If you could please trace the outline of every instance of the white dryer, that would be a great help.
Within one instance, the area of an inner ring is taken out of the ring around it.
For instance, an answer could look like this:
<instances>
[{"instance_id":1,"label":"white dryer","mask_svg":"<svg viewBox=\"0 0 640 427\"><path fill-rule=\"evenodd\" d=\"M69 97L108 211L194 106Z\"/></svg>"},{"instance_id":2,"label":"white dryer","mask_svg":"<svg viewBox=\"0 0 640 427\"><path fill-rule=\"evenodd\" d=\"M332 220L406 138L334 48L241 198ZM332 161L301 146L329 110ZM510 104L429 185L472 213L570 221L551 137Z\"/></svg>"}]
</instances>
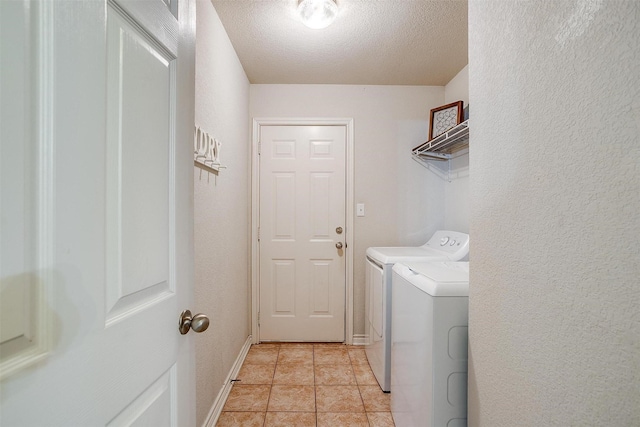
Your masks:
<instances>
[{"instance_id":1,"label":"white dryer","mask_svg":"<svg viewBox=\"0 0 640 427\"><path fill-rule=\"evenodd\" d=\"M468 234L453 231L438 230L424 245L417 247L369 247L366 252L365 323L365 332L367 343L365 347L367 358L374 374L383 391L389 392L391 385L391 350L392 268L395 263L400 262L457 261L464 259L469 253L469 238Z\"/></svg>"},{"instance_id":2,"label":"white dryer","mask_svg":"<svg viewBox=\"0 0 640 427\"><path fill-rule=\"evenodd\" d=\"M429 263L397 263L393 268L393 296L391 394L391 410L396 427L422 426L427 427L467 427L468 319L469 262L434 262Z\"/></svg>"}]
</instances>

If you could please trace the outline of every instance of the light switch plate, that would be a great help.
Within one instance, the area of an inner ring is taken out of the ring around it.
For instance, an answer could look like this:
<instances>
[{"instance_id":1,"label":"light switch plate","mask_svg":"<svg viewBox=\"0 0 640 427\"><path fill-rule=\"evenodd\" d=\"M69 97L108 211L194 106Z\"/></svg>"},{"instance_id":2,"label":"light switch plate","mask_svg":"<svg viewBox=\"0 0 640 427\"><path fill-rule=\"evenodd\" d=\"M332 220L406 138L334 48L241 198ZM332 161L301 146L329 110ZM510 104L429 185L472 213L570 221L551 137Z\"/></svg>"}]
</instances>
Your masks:
<instances>
[{"instance_id":1,"label":"light switch plate","mask_svg":"<svg viewBox=\"0 0 640 427\"><path fill-rule=\"evenodd\" d=\"M359 217L364 217L365 215L365 207L364 203L358 203L356 206L356 215Z\"/></svg>"}]
</instances>

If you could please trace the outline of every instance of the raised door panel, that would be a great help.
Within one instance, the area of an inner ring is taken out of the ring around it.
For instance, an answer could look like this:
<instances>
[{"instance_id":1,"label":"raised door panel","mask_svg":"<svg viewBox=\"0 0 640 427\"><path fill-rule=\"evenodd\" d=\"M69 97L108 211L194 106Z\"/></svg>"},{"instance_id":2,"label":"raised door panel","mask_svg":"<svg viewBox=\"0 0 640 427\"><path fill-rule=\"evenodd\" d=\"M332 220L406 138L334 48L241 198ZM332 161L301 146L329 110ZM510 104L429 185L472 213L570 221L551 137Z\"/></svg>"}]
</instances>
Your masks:
<instances>
[{"instance_id":1,"label":"raised door panel","mask_svg":"<svg viewBox=\"0 0 640 427\"><path fill-rule=\"evenodd\" d=\"M311 266L310 270L311 276L308 281L311 285L310 305L309 312L311 317L332 315L331 287L332 269L332 260L310 260Z\"/></svg>"},{"instance_id":2,"label":"raised door panel","mask_svg":"<svg viewBox=\"0 0 640 427\"><path fill-rule=\"evenodd\" d=\"M275 172L272 176L273 183L271 188L273 192L273 200L271 216L272 220L271 233L270 238L274 241L283 242L296 240L296 207L295 203L296 177L295 173L281 172Z\"/></svg>"},{"instance_id":3,"label":"raised door panel","mask_svg":"<svg viewBox=\"0 0 640 427\"><path fill-rule=\"evenodd\" d=\"M171 208L175 202L173 195L174 181L172 167L175 139L173 123L175 114L175 57L157 40L147 33L121 10L110 7L107 14L107 62L108 66L107 87L107 279L107 324L116 321L174 293L175 285L172 279L173 219Z\"/></svg>"},{"instance_id":4,"label":"raised door panel","mask_svg":"<svg viewBox=\"0 0 640 427\"><path fill-rule=\"evenodd\" d=\"M272 299L272 305L270 311L272 316L287 317L295 316L295 303L296 291L295 286L296 268L295 260L278 259L273 261L271 269L272 273L273 292Z\"/></svg>"},{"instance_id":5,"label":"raised door panel","mask_svg":"<svg viewBox=\"0 0 640 427\"><path fill-rule=\"evenodd\" d=\"M148 426L159 427L170 427L176 425L176 421L173 403L177 392L176 387L176 371L174 366L155 381L133 400L119 413L110 421L106 425L106 427L117 427L121 426L144 427Z\"/></svg>"},{"instance_id":6,"label":"raised door panel","mask_svg":"<svg viewBox=\"0 0 640 427\"><path fill-rule=\"evenodd\" d=\"M326 241L330 239L330 234L331 226L330 222L331 218L331 174L312 172L310 175L309 192L310 190L310 206L308 211L310 216L311 232L310 241Z\"/></svg>"},{"instance_id":7,"label":"raised door panel","mask_svg":"<svg viewBox=\"0 0 640 427\"><path fill-rule=\"evenodd\" d=\"M19 372L47 356L50 329L47 314L48 295L43 286L42 270L51 246L51 241L47 226L51 218L51 206L46 201L51 178L44 166L50 163L51 157L40 156L38 144L34 138L38 122L34 111L36 82L32 77L33 63L31 47L35 33L31 30L34 17L25 3L17 1L10 2L2 1L0 5L0 16L2 20L0 27L0 94L0 109L2 113L0 125L0 209L2 213L0 223L0 381Z\"/></svg>"}]
</instances>

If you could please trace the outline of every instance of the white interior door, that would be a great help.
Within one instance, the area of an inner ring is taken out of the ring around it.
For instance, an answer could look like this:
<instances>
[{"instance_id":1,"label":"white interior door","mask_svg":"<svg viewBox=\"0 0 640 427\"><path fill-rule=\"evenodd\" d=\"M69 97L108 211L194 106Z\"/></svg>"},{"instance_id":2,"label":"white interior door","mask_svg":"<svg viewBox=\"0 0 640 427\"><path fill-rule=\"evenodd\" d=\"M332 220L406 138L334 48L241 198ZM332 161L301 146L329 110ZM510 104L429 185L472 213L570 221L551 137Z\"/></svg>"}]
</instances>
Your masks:
<instances>
[{"instance_id":1,"label":"white interior door","mask_svg":"<svg viewBox=\"0 0 640 427\"><path fill-rule=\"evenodd\" d=\"M260 297L259 324L261 341L344 341L345 337L345 210L345 180L346 126L260 126L260 211L259 228L260 244L259 289Z\"/></svg>"},{"instance_id":2,"label":"white interior door","mask_svg":"<svg viewBox=\"0 0 640 427\"><path fill-rule=\"evenodd\" d=\"M192 137L194 100L194 3L189 0L158 0L28 1L0 1L1 85L0 207L2 212L0 260L1 308L0 355L1 395L0 426L120 426L124 425L187 426L195 424L193 334L181 336L177 326L178 314L191 303L193 258L192 239Z\"/></svg>"}]
</instances>

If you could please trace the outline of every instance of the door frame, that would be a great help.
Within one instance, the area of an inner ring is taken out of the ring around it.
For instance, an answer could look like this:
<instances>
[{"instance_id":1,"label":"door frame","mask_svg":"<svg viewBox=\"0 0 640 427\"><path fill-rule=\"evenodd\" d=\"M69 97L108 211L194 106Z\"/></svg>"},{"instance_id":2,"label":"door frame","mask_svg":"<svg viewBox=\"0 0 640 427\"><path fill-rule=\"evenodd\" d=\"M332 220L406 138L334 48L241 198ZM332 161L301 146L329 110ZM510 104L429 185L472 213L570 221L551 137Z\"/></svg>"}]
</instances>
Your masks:
<instances>
[{"instance_id":1,"label":"door frame","mask_svg":"<svg viewBox=\"0 0 640 427\"><path fill-rule=\"evenodd\" d=\"M258 232L260 197L259 193L260 183L260 164L258 152L260 130L261 126L346 126L345 191L345 226L346 230L345 237L346 246L345 258L345 344L353 344L353 273L354 197L353 193L354 185L354 135L353 118L254 118L252 128L251 167L251 284L251 319L252 341L255 345L260 342L260 331L258 323L258 314L260 307L260 301L259 264L260 256L258 240Z\"/></svg>"}]
</instances>

